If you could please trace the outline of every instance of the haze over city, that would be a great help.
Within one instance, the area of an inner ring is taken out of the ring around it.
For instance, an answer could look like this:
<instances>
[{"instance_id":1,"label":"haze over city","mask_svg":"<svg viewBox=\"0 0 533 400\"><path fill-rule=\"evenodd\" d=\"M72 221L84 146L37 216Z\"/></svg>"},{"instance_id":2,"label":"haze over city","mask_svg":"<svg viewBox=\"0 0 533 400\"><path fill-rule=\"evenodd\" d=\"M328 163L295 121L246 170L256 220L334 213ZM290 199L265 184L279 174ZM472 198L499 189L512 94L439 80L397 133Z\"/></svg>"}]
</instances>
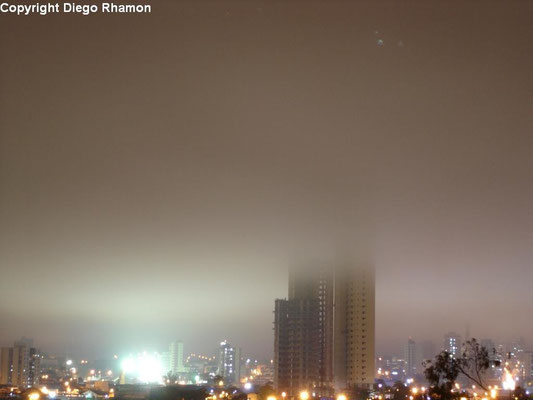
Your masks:
<instances>
[{"instance_id":1,"label":"haze over city","mask_svg":"<svg viewBox=\"0 0 533 400\"><path fill-rule=\"evenodd\" d=\"M408 336L442 342L443 333L453 331L508 341L521 337L533 345L532 294L533 233L532 138L533 47L532 2L372 2L272 1L226 2L160 1L149 16L0 16L0 263L2 270L0 297L0 344L7 345L22 336L32 336L47 351L86 357L165 348L172 339L181 338L190 350L215 349L224 338L257 357L272 358L274 299L287 297L287 270L292 264L334 259L338 254L349 254L376 267L376 354L400 354Z\"/></svg>"}]
</instances>

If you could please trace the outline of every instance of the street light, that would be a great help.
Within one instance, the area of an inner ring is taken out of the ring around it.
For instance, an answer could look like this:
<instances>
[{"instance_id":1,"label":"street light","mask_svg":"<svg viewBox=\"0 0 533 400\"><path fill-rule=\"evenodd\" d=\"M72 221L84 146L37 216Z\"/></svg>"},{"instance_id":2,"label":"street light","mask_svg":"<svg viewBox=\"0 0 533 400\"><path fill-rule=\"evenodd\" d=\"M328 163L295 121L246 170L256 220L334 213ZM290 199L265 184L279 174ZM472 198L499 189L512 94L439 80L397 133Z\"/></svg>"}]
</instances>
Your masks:
<instances>
[{"instance_id":1,"label":"street light","mask_svg":"<svg viewBox=\"0 0 533 400\"><path fill-rule=\"evenodd\" d=\"M309 398L309 393L306 391L302 391L299 396L301 400L308 400Z\"/></svg>"},{"instance_id":2,"label":"street light","mask_svg":"<svg viewBox=\"0 0 533 400\"><path fill-rule=\"evenodd\" d=\"M337 396L337 400L347 400L347 398L345 394L340 394Z\"/></svg>"}]
</instances>

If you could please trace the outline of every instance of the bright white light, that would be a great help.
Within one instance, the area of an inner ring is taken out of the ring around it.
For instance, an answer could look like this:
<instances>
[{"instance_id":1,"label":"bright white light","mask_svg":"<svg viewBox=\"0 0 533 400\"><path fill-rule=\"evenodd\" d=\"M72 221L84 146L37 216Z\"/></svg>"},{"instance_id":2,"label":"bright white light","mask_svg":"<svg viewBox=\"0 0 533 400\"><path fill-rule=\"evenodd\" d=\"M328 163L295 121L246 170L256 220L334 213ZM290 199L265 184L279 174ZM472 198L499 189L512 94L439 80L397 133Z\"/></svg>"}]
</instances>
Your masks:
<instances>
[{"instance_id":1,"label":"bright white light","mask_svg":"<svg viewBox=\"0 0 533 400\"><path fill-rule=\"evenodd\" d=\"M250 390L252 388L252 384L250 382L246 382L244 385L244 389L246 390Z\"/></svg>"},{"instance_id":2,"label":"bright white light","mask_svg":"<svg viewBox=\"0 0 533 400\"><path fill-rule=\"evenodd\" d=\"M72 366L73 361L71 360L67 360L66 363L66 365L70 366L71 364Z\"/></svg>"},{"instance_id":3,"label":"bright white light","mask_svg":"<svg viewBox=\"0 0 533 400\"><path fill-rule=\"evenodd\" d=\"M151 354L145 352L136 356L131 356L125 359L121 364L122 369L126 375L135 379L142 383L162 383L164 373L160 356L157 353Z\"/></svg>"},{"instance_id":4,"label":"bright white light","mask_svg":"<svg viewBox=\"0 0 533 400\"><path fill-rule=\"evenodd\" d=\"M502 385L503 389L512 391L515 390L516 384L514 379L512 375L506 367L504 370L504 375Z\"/></svg>"},{"instance_id":5,"label":"bright white light","mask_svg":"<svg viewBox=\"0 0 533 400\"><path fill-rule=\"evenodd\" d=\"M121 366L122 369L126 374L134 372L136 367L134 359L131 357L129 357L122 361Z\"/></svg>"}]
</instances>

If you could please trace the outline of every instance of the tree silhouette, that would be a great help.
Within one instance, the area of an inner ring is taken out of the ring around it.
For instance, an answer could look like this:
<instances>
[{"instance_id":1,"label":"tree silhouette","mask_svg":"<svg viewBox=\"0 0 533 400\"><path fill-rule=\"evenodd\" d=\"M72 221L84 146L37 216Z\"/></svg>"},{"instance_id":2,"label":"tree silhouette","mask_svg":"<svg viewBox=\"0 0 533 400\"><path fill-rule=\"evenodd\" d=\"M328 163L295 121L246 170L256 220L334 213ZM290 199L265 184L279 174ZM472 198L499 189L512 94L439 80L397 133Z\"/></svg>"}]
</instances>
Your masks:
<instances>
[{"instance_id":1,"label":"tree silhouette","mask_svg":"<svg viewBox=\"0 0 533 400\"><path fill-rule=\"evenodd\" d=\"M443 351L436 356L433 361L426 361L424 374L430 385L430 394L434 397L442 400L446 400L456 398L459 394L454 390L457 379L460 374L464 376L484 390L487 390L487 386L484 380L484 373L491 367L491 360L488 349L481 345L473 338L465 343L462 354L458 357L453 357L448 351ZM495 353L495 349L491 350ZM497 361L493 362L497 365Z\"/></svg>"},{"instance_id":2,"label":"tree silhouette","mask_svg":"<svg viewBox=\"0 0 533 400\"><path fill-rule=\"evenodd\" d=\"M392 399L395 400L404 400L408 397L409 393L409 389L405 384L400 381L395 381L391 389L392 391Z\"/></svg>"},{"instance_id":3,"label":"tree silhouette","mask_svg":"<svg viewBox=\"0 0 533 400\"><path fill-rule=\"evenodd\" d=\"M259 388L257 394L258 400L265 400L270 396L272 396L276 394L275 390L274 389L271 385L267 384L265 384Z\"/></svg>"},{"instance_id":4,"label":"tree silhouette","mask_svg":"<svg viewBox=\"0 0 533 400\"><path fill-rule=\"evenodd\" d=\"M163 377L165 384L176 384L178 381L179 376L171 371L168 371Z\"/></svg>"},{"instance_id":5,"label":"tree silhouette","mask_svg":"<svg viewBox=\"0 0 533 400\"><path fill-rule=\"evenodd\" d=\"M218 386L220 381L224 382L224 377L221 375L215 375L212 379L213 384Z\"/></svg>"}]
</instances>

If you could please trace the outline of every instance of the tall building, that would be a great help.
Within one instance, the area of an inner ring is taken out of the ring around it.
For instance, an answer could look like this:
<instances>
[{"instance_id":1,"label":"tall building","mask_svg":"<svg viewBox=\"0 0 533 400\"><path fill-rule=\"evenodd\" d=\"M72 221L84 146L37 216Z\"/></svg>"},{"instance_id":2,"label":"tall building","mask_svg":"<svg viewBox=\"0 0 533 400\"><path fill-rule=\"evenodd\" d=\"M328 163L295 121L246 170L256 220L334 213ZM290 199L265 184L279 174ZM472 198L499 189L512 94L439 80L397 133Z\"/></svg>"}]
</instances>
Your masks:
<instances>
[{"instance_id":1,"label":"tall building","mask_svg":"<svg viewBox=\"0 0 533 400\"><path fill-rule=\"evenodd\" d=\"M523 338L520 338L513 341L506 346L506 354L513 358L518 358L523 351L525 351L525 342Z\"/></svg>"},{"instance_id":2,"label":"tall building","mask_svg":"<svg viewBox=\"0 0 533 400\"><path fill-rule=\"evenodd\" d=\"M0 384L5 385L12 385L13 360L13 348L7 347L2 347L0 355Z\"/></svg>"},{"instance_id":3,"label":"tall building","mask_svg":"<svg viewBox=\"0 0 533 400\"><path fill-rule=\"evenodd\" d=\"M405 370L405 377L410 378L418 378L422 376L425 368L424 366L425 362L434 358L436 354L434 342L428 340L416 341L411 338L409 338L404 348Z\"/></svg>"},{"instance_id":4,"label":"tall building","mask_svg":"<svg viewBox=\"0 0 533 400\"><path fill-rule=\"evenodd\" d=\"M2 382L6 382L19 387L30 387L38 383L39 366L41 357L38 350L33 347L33 340L25 338L15 342L13 348L5 349L2 350ZM3 378L4 374L6 374L6 378ZM10 368L10 376L8 370Z\"/></svg>"},{"instance_id":5,"label":"tall building","mask_svg":"<svg viewBox=\"0 0 533 400\"><path fill-rule=\"evenodd\" d=\"M429 360L433 359L437 353L434 342L427 340L417 341L416 346L415 357L415 362L416 374L420 375L423 374L424 369L424 363Z\"/></svg>"},{"instance_id":6,"label":"tall building","mask_svg":"<svg viewBox=\"0 0 533 400\"><path fill-rule=\"evenodd\" d=\"M188 372L188 368L184 364L184 345L182 341L175 341L170 343L169 347L168 362L169 366L169 370L175 374L183 374Z\"/></svg>"},{"instance_id":7,"label":"tall building","mask_svg":"<svg viewBox=\"0 0 533 400\"><path fill-rule=\"evenodd\" d=\"M335 278L334 341L334 385L337 390L356 387L371 387L374 382L375 360L375 273L373 267L356 267L343 266L336 269Z\"/></svg>"},{"instance_id":8,"label":"tall building","mask_svg":"<svg viewBox=\"0 0 533 400\"><path fill-rule=\"evenodd\" d=\"M292 268L289 273L289 295L287 300L275 300L275 334L274 381L279 390L287 392L289 396L294 396L300 391L304 389L317 392L321 395L327 395L331 390L332 383L333 329L333 273L331 269L319 268L306 269L300 268Z\"/></svg>"},{"instance_id":9,"label":"tall building","mask_svg":"<svg viewBox=\"0 0 533 400\"><path fill-rule=\"evenodd\" d=\"M533 352L531 351L524 351L520 353L521 370L522 378L527 384L533 380ZM526 386L528 385L523 385Z\"/></svg>"},{"instance_id":10,"label":"tall building","mask_svg":"<svg viewBox=\"0 0 533 400\"><path fill-rule=\"evenodd\" d=\"M488 338L484 338L479 340L479 345L487 349L490 361L493 366L498 363L496 362L502 361L501 356L496 350L496 346L493 340Z\"/></svg>"},{"instance_id":11,"label":"tall building","mask_svg":"<svg viewBox=\"0 0 533 400\"><path fill-rule=\"evenodd\" d=\"M29 353L29 361L28 376L27 385L30 387L35 385L39 383L40 364L41 356L40 351L32 346Z\"/></svg>"},{"instance_id":12,"label":"tall building","mask_svg":"<svg viewBox=\"0 0 533 400\"><path fill-rule=\"evenodd\" d=\"M461 336L454 332L448 332L444 337L444 342L443 349L454 357L460 356L462 349L462 345Z\"/></svg>"},{"instance_id":13,"label":"tall building","mask_svg":"<svg viewBox=\"0 0 533 400\"><path fill-rule=\"evenodd\" d=\"M275 332L274 380L276 388L287 393L291 398L303 390L313 391L318 396L330 396L333 390L372 385L374 380L374 274L371 268L339 268L335 270L329 266L312 267L291 269L289 276L289 295L287 300L278 299L275 303L274 328Z\"/></svg>"},{"instance_id":14,"label":"tall building","mask_svg":"<svg viewBox=\"0 0 533 400\"><path fill-rule=\"evenodd\" d=\"M411 338L409 338L405 346L404 351L404 355L406 363L406 371L407 377L412 378L417 374L417 345L415 341Z\"/></svg>"},{"instance_id":15,"label":"tall building","mask_svg":"<svg viewBox=\"0 0 533 400\"><path fill-rule=\"evenodd\" d=\"M241 353L240 348L234 347L227 343L227 340L220 343L220 344L217 373L223 377L226 383L236 384L240 384L240 371L241 367L240 365Z\"/></svg>"}]
</instances>

